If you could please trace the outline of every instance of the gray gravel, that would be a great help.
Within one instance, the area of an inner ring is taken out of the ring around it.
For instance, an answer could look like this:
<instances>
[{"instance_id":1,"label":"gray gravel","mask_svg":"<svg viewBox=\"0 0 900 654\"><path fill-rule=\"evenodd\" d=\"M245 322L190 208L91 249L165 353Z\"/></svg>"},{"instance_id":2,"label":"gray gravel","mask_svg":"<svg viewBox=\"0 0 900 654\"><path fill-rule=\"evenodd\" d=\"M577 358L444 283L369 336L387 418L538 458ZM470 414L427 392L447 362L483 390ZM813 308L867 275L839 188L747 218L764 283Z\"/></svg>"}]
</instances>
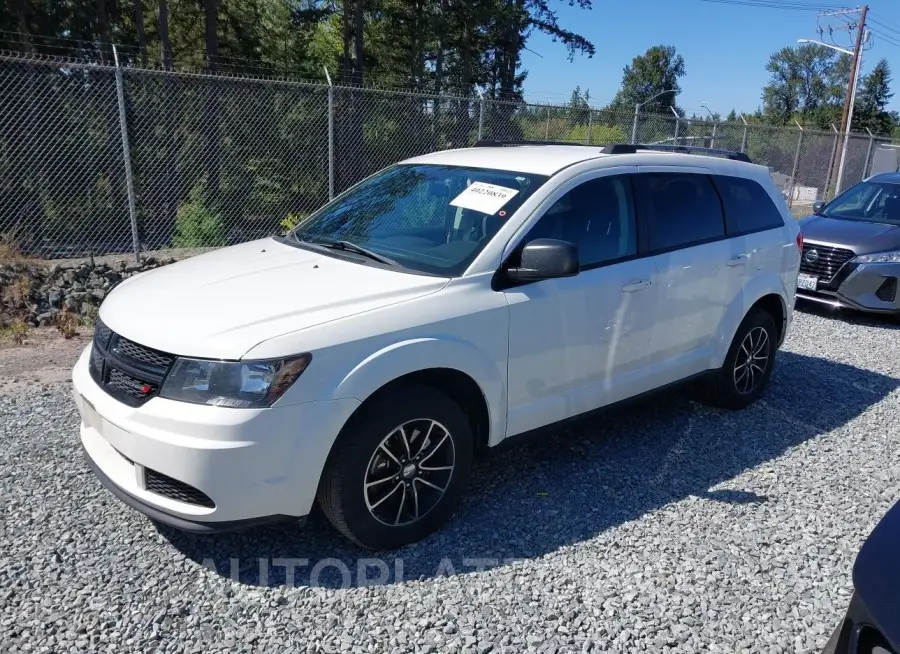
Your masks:
<instances>
[{"instance_id":1,"label":"gray gravel","mask_svg":"<svg viewBox=\"0 0 900 654\"><path fill-rule=\"evenodd\" d=\"M113 498L84 468L76 434L76 415L66 386L56 386L36 396L0 399L0 649L36 651L454 651L817 651L847 608L852 561L864 537L900 494L900 331L885 322L799 313L767 396L748 411L729 413L708 409L678 392L573 431L504 453L479 466L465 502L448 528L424 542L380 559L389 572L385 584L368 586L358 573L360 558L374 556L351 547L315 516L305 528L266 529L214 538L198 538L156 528ZM291 575L282 564L285 558L301 559ZM383 572L377 562L367 568L369 580Z\"/></svg>"}]
</instances>

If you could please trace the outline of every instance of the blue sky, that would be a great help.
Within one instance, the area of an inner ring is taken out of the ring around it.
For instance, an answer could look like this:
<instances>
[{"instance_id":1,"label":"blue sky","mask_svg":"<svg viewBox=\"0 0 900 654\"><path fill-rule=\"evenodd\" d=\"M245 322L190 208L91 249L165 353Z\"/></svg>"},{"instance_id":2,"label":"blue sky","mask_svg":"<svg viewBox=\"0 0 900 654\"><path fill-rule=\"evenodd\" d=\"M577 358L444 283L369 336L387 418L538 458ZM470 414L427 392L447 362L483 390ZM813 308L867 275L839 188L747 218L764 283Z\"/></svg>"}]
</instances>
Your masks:
<instances>
[{"instance_id":1,"label":"blue sky","mask_svg":"<svg viewBox=\"0 0 900 654\"><path fill-rule=\"evenodd\" d=\"M652 45L673 45L685 60L687 74L681 80L682 91L677 102L689 112L704 113L700 105L705 102L714 111L724 115L731 110L753 112L760 104L760 92L768 77L765 67L770 54L785 46L795 45L798 38L816 38L817 12L708 2L699 0L593 0L594 8L588 12L559 1L559 24L582 34L595 44L597 51L593 58L577 55L573 63L568 62L564 46L541 34L532 35L523 58L523 66L529 73L525 83L526 100L563 103L576 85L590 89L593 104L601 105L611 100L620 86L623 68ZM872 28L871 47L863 55L863 74L883 56L892 66L894 96L889 109L900 110L900 0L870 0L869 7ZM838 5L837 0L791 0L791 4ZM850 36L835 32L835 42L842 45L850 44ZM780 0L749 0L774 4ZM835 19L822 23L839 25Z\"/></svg>"}]
</instances>

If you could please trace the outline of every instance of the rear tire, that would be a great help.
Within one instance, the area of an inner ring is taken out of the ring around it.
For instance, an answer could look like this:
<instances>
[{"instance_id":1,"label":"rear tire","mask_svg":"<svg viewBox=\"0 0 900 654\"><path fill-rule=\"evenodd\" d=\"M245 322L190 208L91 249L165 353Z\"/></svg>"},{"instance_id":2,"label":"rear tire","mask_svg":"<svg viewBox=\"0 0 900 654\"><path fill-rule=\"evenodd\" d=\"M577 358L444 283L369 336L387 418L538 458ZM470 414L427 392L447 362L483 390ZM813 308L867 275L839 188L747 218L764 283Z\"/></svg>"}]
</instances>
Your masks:
<instances>
[{"instance_id":1,"label":"rear tire","mask_svg":"<svg viewBox=\"0 0 900 654\"><path fill-rule=\"evenodd\" d=\"M326 517L337 530L362 547L375 550L393 549L422 539L439 528L447 521L463 493L471 471L474 441L471 427L463 409L444 393L427 386L403 386L369 400L343 429L326 466L319 486L318 501Z\"/></svg>"},{"instance_id":2,"label":"rear tire","mask_svg":"<svg viewBox=\"0 0 900 654\"><path fill-rule=\"evenodd\" d=\"M754 402L765 390L774 367L778 336L774 320L769 313L759 308L752 308L745 317L735 335L721 368L713 373L706 383L706 400L713 405L730 409L742 409Z\"/></svg>"}]
</instances>

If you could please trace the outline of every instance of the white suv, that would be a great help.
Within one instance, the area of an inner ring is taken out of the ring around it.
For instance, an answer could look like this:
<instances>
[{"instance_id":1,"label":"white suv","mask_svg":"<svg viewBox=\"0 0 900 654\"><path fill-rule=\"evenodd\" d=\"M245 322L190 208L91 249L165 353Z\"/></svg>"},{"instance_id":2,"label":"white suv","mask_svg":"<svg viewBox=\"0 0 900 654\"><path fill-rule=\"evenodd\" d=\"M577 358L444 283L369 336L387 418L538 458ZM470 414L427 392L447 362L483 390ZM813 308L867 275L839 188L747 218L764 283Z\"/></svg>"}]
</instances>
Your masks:
<instances>
[{"instance_id":1,"label":"white suv","mask_svg":"<svg viewBox=\"0 0 900 654\"><path fill-rule=\"evenodd\" d=\"M444 523L461 497L475 456L498 444L667 385L701 375L713 403L730 408L745 407L763 392L792 316L802 237L764 167L753 165L742 155L709 150L700 155L648 146L527 145L507 143L432 153L389 167L351 188L305 220L290 234L226 248L127 278L102 303L94 338L73 369L75 396L82 418L80 434L88 463L113 494L151 518L189 531L208 532L307 515L316 500L335 528L362 546L384 550L420 539Z\"/></svg>"}]
</instances>

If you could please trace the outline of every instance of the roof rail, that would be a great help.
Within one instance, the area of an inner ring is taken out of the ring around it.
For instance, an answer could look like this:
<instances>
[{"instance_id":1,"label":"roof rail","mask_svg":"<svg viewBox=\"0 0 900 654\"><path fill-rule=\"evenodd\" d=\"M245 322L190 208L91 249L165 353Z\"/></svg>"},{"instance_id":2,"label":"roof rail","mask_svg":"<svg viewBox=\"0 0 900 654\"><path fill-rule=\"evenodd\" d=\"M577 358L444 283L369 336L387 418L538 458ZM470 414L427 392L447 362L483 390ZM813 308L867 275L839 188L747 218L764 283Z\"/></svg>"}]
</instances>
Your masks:
<instances>
[{"instance_id":1,"label":"roof rail","mask_svg":"<svg viewBox=\"0 0 900 654\"><path fill-rule=\"evenodd\" d=\"M605 154L631 154L641 151L657 151L716 156L742 162L753 163L749 156L743 152L720 149L686 145L611 144L604 147L601 152Z\"/></svg>"},{"instance_id":2,"label":"roof rail","mask_svg":"<svg viewBox=\"0 0 900 654\"><path fill-rule=\"evenodd\" d=\"M543 145L582 146L585 147L599 147L596 145L591 146L583 143L564 141L529 140L479 140L472 147L505 147L520 146Z\"/></svg>"}]
</instances>

